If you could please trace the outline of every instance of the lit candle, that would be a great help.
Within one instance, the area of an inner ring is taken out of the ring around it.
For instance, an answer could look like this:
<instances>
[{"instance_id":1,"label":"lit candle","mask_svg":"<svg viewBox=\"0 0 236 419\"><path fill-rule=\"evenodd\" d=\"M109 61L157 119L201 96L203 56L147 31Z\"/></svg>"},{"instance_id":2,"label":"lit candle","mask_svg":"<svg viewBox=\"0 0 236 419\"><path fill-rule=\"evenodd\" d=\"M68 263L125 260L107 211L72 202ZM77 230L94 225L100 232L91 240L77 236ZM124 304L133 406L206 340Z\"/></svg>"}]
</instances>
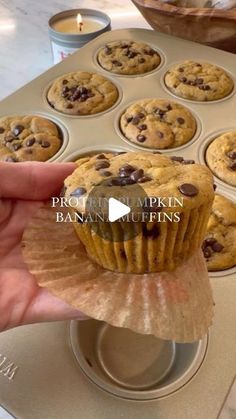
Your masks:
<instances>
[{"instance_id":1,"label":"lit candle","mask_svg":"<svg viewBox=\"0 0 236 419\"><path fill-rule=\"evenodd\" d=\"M88 9L76 9L59 13L51 18L49 21L49 30L52 46L53 56L55 64L59 62L85 44L99 35L111 29L111 25L110 18L105 14L99 11Z\"/></svg>"},{"instance_id":2,"label":"lit candle","mask_svg":"<svg viewBox=\"0 0 236 419\"><path fill-rule=\"evenodd\" d=\"M62 19L58 21L53 25L53 29L56 31L69 34L77 34L81 32L81 33L85 34L94 32L100 30L104 27L104 25L101 21L91 17L85 17L80 14L76 14L78 15Z\"/></svg>"}]
</instances>

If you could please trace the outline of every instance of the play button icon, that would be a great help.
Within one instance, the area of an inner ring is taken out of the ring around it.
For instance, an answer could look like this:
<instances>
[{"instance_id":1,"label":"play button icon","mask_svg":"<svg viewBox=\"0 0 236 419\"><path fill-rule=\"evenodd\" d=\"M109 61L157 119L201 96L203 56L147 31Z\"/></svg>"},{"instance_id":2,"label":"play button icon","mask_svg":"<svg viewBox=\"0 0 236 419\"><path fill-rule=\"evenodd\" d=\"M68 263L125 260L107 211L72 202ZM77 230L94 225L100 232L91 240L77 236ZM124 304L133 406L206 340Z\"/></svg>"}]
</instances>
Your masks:
<instances>
[{"instance_id":1,"label":"play button icon","mask_svg":"<svg viewBox=\"0 0 236 419\"><path fill-rule=\"evenodd\" d=\"M114 198L109 198L108 205L108 218L110 222L114 222L121 218L122 217L130 213L131 212L131 208L118 200Z\"/></svg>"},{"instance_id":2,"label":"play button icon","mask_svg":"<svg viewBox=\"0 0 236 419\"><path fill-rule=\"evenodd\" d=\"M115 177L110 177L95 185L94 186L86 198L85 209L86 218L84 222L88 223L93 232L105 240L115 242L130 240L139 234L142 227L142 223L138 222L143 211L143 204L147 196L145 191L140 184L131 182L130 180L120 176Z\"/></svg>"}]
</instances>

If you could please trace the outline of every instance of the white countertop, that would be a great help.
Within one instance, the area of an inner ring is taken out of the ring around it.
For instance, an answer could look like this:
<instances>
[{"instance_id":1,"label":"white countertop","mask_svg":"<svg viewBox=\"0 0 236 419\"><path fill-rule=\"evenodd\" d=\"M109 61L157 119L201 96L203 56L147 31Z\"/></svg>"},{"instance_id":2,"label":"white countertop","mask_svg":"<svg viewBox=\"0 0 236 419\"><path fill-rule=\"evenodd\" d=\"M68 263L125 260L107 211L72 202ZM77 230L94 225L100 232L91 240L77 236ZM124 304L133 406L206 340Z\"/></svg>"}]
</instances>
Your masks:
<instances>
[{"instance_id":1,"label":"white countertop","mask_svg":"<svg viewBox=\"0 0 236 419\"><path fill-rule=\"evenodd\" d=\"M0 51L1 55L0 66L0 100L7 96L49 68L53 65L51 50L48 32L48 21L51 16L61 11L76 8L88 8L97 9L109 14L112 21L112 28L115 29L125 27L137 27L150 28L150 27L130 0L66 0L26 0L0 0Z\"/></svg>"}]
</instances>

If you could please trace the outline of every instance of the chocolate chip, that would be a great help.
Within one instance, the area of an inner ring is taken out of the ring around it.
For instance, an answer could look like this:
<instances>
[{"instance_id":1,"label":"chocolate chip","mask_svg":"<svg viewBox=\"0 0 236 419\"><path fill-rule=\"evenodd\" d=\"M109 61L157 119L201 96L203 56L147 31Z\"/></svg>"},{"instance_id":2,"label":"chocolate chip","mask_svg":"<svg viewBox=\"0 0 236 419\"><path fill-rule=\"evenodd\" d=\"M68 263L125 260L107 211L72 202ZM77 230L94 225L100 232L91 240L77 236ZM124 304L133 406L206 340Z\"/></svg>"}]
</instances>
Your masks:
<instances>
[{"instance_id":1,"label":"chocolate chip","mask_svg":"<svg viewBox=\"0 0 236 419\"><path fill-rule=\"evenodd\" d=\"M156 132L157 136L161 139L164 138L164 133L160 131L158 131Z\"/></svg>"},{"instance_id":2,"label":"chocolate chip","mask_svg":"<svg viewBox=\"0 0 236 419\"><path fill-rule=\"evenodd\" d=\"M130 58L135 58L138 54L136 52L132 51L129 50L127 54L125 54L129 57L128 58L132 59Z\"/></svg>"},{"instance_id":3,"label":"chocolate chip","mask_svg":"<svg viewBox=\"0 0 236 419\"><path fill-rule=\"evenodd\" d=\"M106 55L111 55L112 54L112 50L109 46L105 46L104 51Z\"/></svg>"},{"instance_id":4,"label":"chocolate chip","mask_svg":"<svg viewBox=\"0 0 236 419\"><path fill-rule=\"evenodd\" d=\"M173 109L171 105L169 103L166 107L168 111L171 111Z\"/></svg>"},{"instance_id":5,"label":"chocolate chip","mask_svg":"<svg viewBox=\"0 0 236 419\"><path fill-rule=\"evenodd\" d=\"M197 78L196 81L197 84L200 85L204 83L204 80L201 78Z\"/></svg>"},{"instance_id":6,"label":"chocolate chip","mask_svg":"<svg viewBox=\"0 0 236 419\"><path fill-rule=\"evenodd\" d=\"M230 163L228 167L232 170L235 171L236 171L236 161L231 163Z\"/></svg>"},{"instance_id":7,"label":"chocolate chip","mask_svg":"<svg viewBox=\"0 0 236 419\"><path fill-rule=\"evenodd\" d=\"M204 256L206 259L210 258L212 254L212 250L211 247L206 247L203 252Z\"/></svg>"},{"instance_id":8,"label":"chocolate chip","mask_svg":"<svg viewBox=\"0 0 236 419\"><path fill-rule=\"evenodd\" d=\"M70 90L69 90L68 86L64 86L66 87L63 87L61 95L64 97L66 97Z\"/></svg>"},{"instance_id":9,"label":"chocolate chip","mask_svg":"<svg viewBox=\"0 0 236 419\"><path fill-rule=\"evenodd\" d=\"M64 79L63 81L62 79L62 84L65 85L68 83L68 80Z\"/></svg>"},{"instance_id":10,"label":"chocolate chip","mask_svg":"<svg viewBox=\"0 0 236 419\"><path fill-rule=\"evenodd\" d=\"M178 71L182 73L183 71L184 73L184 68L180 67L179 66Z\"/></svg>"},{"instance_id":11,"label":"chocolate chip","mask_svg":"<svg viewBox=\"0 0 236 419\"><path fill-rule=\"evenodd\" d=\"M71 193L69 194L72 196L74 196L79 197L83 195L88 191L83 187L79 187L77 188Z\"/></svg>"},{"instance_id":12,"label":"chocolate chip","mask_svg":"<svg viewBox=\"0 0 236 419\"><path fill-rule=\"evenodd\" d=\"M185 119L181 117L178 117L177 120L177 122L181 125L185 123Z\"/></svg>"},{"instance_id":13,"label":"chocolate chip","mask_svg":"<svg viewBox=\"0 0 236 419\"><path fill-rule=\"evenodd\" d=\"M195 164L195 161L190 159L189 160L187 159L188 160L183 160L183 162L181 162L185 165L191 164Z\"/></svg>"},{"instance_id":14,"label":"chocolate chip","mask_svg":"<svg viewBox=\"0 0 236 419\"><path fill-rule=\"evenodd\" d=\"M132 173L130 176L130 178L136 182L140 181L138 180L142 178L144 174L144 170L142 169L138 169L133 172Z\"/></svg>"},{"instance_id":15,"label":"chocolate chip","mask_svg":"<svg viewBox=\"0 0 236 419\"><path fill-rule=\"evenodd\" d=\"M141 119L145 117L145 114L141 112L140 111L137 115L137 117Z\"/></svg>"},{"instance_id":16,"label":"chocolate chip","mask_svg":"<svg viewBox=\"0 0 236 419\"><path fill-rule=\"evenodd\" d=\"M110 167L110 165L109 161L105 160L100 161L96 162L95 166L95 170L98 170Z\"/></svg>"},{"instance_id":17,"label":"chocolate chip","mask_svg":"<svg viewBox=\"0 0 236 419\"><path fill-rule=\"evenodd\" d=\"M50 147L50 142L46 141L42 141L41 147L43 148L47 148Z\"/></svg>"},{"instance_id":18,"label":"chocolate chip","mask_svg":"<svg viewBox=\"0 0 236 419\"><path fill-rule=\"evenodd\" d=\"M31 147L35 142L35 138L31 138L26 141L26 145L27 147Z\"/></svg>"},{"instance_id":19,"label":"chocolate chip","mask_svg":"<svg viewBox=\"0 0 236 419\"><path fill-rule=\"evenodd\" d=\"M212 246L212 249L213 251L218 253L222 251L224 247L224 246L220 244L220 243L216 241Z\"/></svg>"},{"instance_id":20,"label":"chocolate chip","mask_svg":"<svg viewBox=\"0 0 236 419\"><path fill-rule=\"evenodd\" d=\"M99 172L101 176L107 177L112 176L112 173L109 171L104 170L100 170Z\"/></svg>"},{"instance_id":21,"label":"chocolate chip","mask_svg":"<svg viewBox=\"0 0 236 419\"><path fill-rule=\"evenodd\" d=\"M217 189L217 185L215 184L213 184L213 190L215 191Z\"/></svg>"},{"instance_id":22,"label":"chocolate chip","mask_svg":"<svg viewBox=\"0 0 236 419\"><path fill-rule=\"evenodd\" d=\"M155 114L161 118L161 119L165 116L166 112L165 110L158 108L156 108L154 112L155 112Z\"/></svg>"},{"instance_id":23,"label":"chocolate chip","mask_svg":"<svg viewBox=\"0 0 236 419\"><path fill-rule=\"evenodd\" d=\"M16 125L13 129L12 131L15 136L17 136L24 130L24 126L20 125Z\"/></svg>"},{"instance_id":24,"label":"chocolate chip","mask_svg":"<svg viewBox=\"0 0 236 419\"><path fill-rule=\"evenodd\" d=\"M145 183L152 180L152 178L146 175L141 178L139 178L138 183Z\"/></svg>"},{"instance_id":25,"label":"chocolate chip","mask_svg":"<svg viewBox=\"0 0 236 419\"><path fill-rule=\"evenodd\" d=\"M142 143L146 141L146 136L139 134L136 138L138 142L141 142Z\"/></svg>"},{"instance_id":26,"label":"chocolate chip","mask_svg":"<svg viewBox=\"0 0 236 419\"><path fill-rule=\"evenodd\" d=\"M22 146L20 143L16 143L12 145L13 150L15 151L19 150Z\"/></svg>"},{"instance_id":27,"label":"chocolate chip","mask_svg":"<svg viewBox=\"0 0 236 419\"><path fill-rule=\"evenodd\" d=\"M150 55L148 56L153 56L157 54L157 52L151 48L149 49L144 50L145 54Z\"/></svg>"},{"instance_id":28,"label":"chocolate chip","mask_svg":"<svg viewBox=\"0 0 236 419\"><path fill-rule=\"evenodd\" d=\"M204 90L202 91L207 91L211 90L211 89L209 85L202 85L198 87L200 88L198 89Z\"/></svg>"},{"instance_id":29,"label":"chocolate chip","mask_svg":"<svg viewBox=\"0 0 236 419\"><path fill-rule=\"evenodd\" d=\"M185 77L179 77L179 79L181 82L186 83L187 82L187 78Z\"/></svg>"},{"instance_id":30,"label":"chocolate chip","mask_svg":"<svg viewBox=\"0 0 236 419\"><path fill-rule=\"evenodd\" d=\"M121 67L122 65L122 63L120 61L116 60L112 60L112 64L116 66Z\"/></svg>"},{"instance_id":31,"label":"chocolate chip","mask_svg":"<svg viewBox=\"0 0 236 419\"><path fill-rule=\"evenodd\" d=\"M184 158L180 156L172 156L170 157L172 161L176 161L182 163L184 160Z\"/></svg>"},{"instance_id":32,"label":"chocolate chip","mask_svg":"<svg viewBox=\"0 0 236 419\"><path fill-rule=\"evenodd\" d=\"M18 159L14 157L10 156L6 157L5 161L8 162L18 162Z\"/></svg>"},{"instance_id":33,"label":"chocolate chip","mask_svg":"<svg viewBox=\"0 0 236 419\"><path fill-rule=\"evenodd\" d=\"M235 160L236 160L236 151L230 151L232 152L228 152L227 155L230 159Z\"/></svg>"},{"instance_id":34,"label":"chocolate chip","mask_svg":"<svg viewBox=\"0 0 236 419\"><path fill-rule=\"evenodd\" d=\"M199 191L194 185L187 183L180 185L178 188L181 193L186 196L190 197L194 197L194 196L198 195Z\"/></svg>"},{"instance_id":35,"label":"chocolate chip","mask_svg":"<svg viewBox=\"0 0 236 419\"><path fill-rule=\"evenodd\" d=\"M132 116L130 117L126 117L126 119L127 123L128 123L132 122L133 118Z\"/></svg>"},{"instance_id":36,"label":"chocolate chip","mask_svg":"<svg viewBox=\"0 0 236 419\"><path fill-rule=\"evenodd\" d=\"M121 177L120 180L120 186L124 186L134 184L136 183L135 180L134 180L130 177Z\"/></svg>"},{"instance_id":37,"label":"chocolate chip","mask_svg":"<svg viewBox=\"0 0 236 419\"><path fill-rule=\"evenodd\" d=\"M119 174L121 177L125 177L130 175L130 174L136 170L136 168L132 166L127 163L125 164L119 168Z\"/></svg>"},{"instance_id":38,"label":"chocolate chip","mask_svg":"<svg viewBox=\"0 0 236 419\"><path fill-rule=\"evenodd\" d=\"M138 128L141 132L142 131L147 129L147 125L146 124L142 124L138 126Z\"/></svg>"},{"instance_id":39,"label":"chocolate chip","mask_svg":"<svg viewBox=\"0 0 236 419\"><path fill-rule=\"evenodd\" d=\"M96 159L100 160L98 159L103 159L107 160L107 158L104 154L100 154L96 156Z\"/></svg>"},{"instance_id":40,"label":"chocolate chip","mask_svg":"<svg viewBox=\"0 0 236 419\"><path fill-rule=\"evenodd\" d=\"M150 229L147 228L146 224L144 224L142 229L143 235L144 237L148 239L152 239L152 240L158 237L160 233L159 229L154 223L154 226Z\"/></svg>"},{"instance_id":41,"label":"chocolate chip","mask_svg":"<svg viewBox=\"0 0 236 419\"><path fill-rule=\"evenodd\" d=\"M67 104L66 108L68 109L72 109L73 107L73 105L69 103L70 104Z\"/></svg>"},{"instance_id":42,"label":"chocolate chip","mask_svg":"<svg viewBox=\"0 0 236 419\"><path fill-rule=\"evenodd\" d=\"M138 116L134 116L136 117L133 117L131 122L132 122L133 125L138 125L140 122L140 118Z\"/></svg>"},{"instance_id":43,"label":"chocolate chip","mask_svg":"<svg viewBox=\"0 0 236 419\"><path fill-rule=\"evenodd\" d=\"M0 134L4 133L5 131L6 130L2 127L0 127Z\"/></svg>"},{"instance_id":44,"label":"chocolate chip","mask_svg":"<svg viewBox=\"0 0 236 419\"><path fill-rule=\"evenodd\" d=\"M217 242L215 238L211 237L212 238L208 238L204 240L203 245L204 248L209 246L212 247L212 245L213 245Z\"/></svg>"},{"instance_id":45,"label":"chocolate chip","mask_svg":"<svg viewBox=\"0 0 236 419\"><path fill-rule=\"evenodd\" d=\"M147 61L144 59L146 58L140 57L138 61L140 62L138 63L142 63L141 64Z\"/></svg>"}]
</instances>

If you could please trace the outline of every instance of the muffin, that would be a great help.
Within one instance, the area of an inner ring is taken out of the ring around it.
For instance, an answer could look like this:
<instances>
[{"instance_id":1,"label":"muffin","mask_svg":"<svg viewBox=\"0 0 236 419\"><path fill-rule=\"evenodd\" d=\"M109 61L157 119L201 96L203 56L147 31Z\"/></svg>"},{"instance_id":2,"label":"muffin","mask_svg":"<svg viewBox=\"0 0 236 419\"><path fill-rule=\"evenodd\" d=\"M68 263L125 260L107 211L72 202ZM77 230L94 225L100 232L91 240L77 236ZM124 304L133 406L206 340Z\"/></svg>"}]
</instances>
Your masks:
<instances>
[{"instance_id":1,"label":"muffin","mask_svg":"<svg viewBox=\"0 0 236 419\"><path fill-rule=\"evenodd\" d=\"M61 137L56 125L52 122L42 117L41 116L30 116L16 116L0 118L0 161L16 162L31 161L46 161L55 155L61 147L62 143Z\"/></svg>"},{"instance_id":2,"label":"muffin","mask_svg":"<svg viewBox=\"0 0 236 419\"><path fill-rule=\"evenodd\" d=\"M130 141L143 147L157 149L168 149L184 145L192 139L196 131L197 126L196 121L190 111L181 105L170 101L155 98L153 99L144 99L136 102L127 108L121 117L120 122L120 127L123 134Z\"/></svg>"},{"instance_id":3,"label":"muffin","mask_svg":"<svg viewBox=\"0 0 236 419\"><path fill-rule=\"evenodd\" d=\"M143 74L148 72L158 67L160 63L161 59L158 53L152 48L148 45L140 42L130 41L115 41L107 44L99 51L98 56L98 62L104 69L113 73L127 75L134 75Z\"/></svg>"},{"instance_id":4,"label":"muffin","mask_svg":"<svg viewBox=\"0 0 236 419\"><path fill-rule=\"evenodd\" d=\"M89 257L103 267L113 271L137 273L168 271L173 270L200 248L204 238L214 196L212 175L207 167L195 164L185 164L159 154L149 153L137 153L129 152L120 154L105 154L80 159L77 163L78 167L65 181L65 196L71 206L70 211L74 218L73 224L79 238L84 245ZM139 185L145 193L146 198L141 208L140 217L136 222L132 221L118 220L114 222L97 221L99 234L94 231L92 223L87 221L88 214L85 203L95 186L100 185L105 180L102 197L107 198L111 196L118 199L122 189L125 196L132 196L133 185ZM164 204L160 201L154 208L150 203L154 196L164 200ZM173 211L179 214L178 222L170 217ZM84 214L85 219L76 221L75 214ZM78 202L72 205L70 201L70 197L79 197ZM179 203L173 208L170 201L166 201L167 197ZM127 233L131 231L138 232L127 238ZM154 218L149 217L150 213L154 214ZM110 233L110 239L106 239Z\"/></svg>"},{"instance_id":5,"label":"muffin","mask_svg":"<svg viewBox=\"0 0 236 419\"><path fill-rule=\"evenodd\" d=\"M118 98L118 91L115 85L109 80L98 74L79 71L77 72L72 72L59 77L52 84L48 92L47 98L50 105L57 110L66 114L75 115L93 115L105 111L114 105Z\"/></svg>"},{"instance_id":6,"label":"muffin","mask_svg":"<svg viewBox=\"0 0 236 419\"><path fill-rule=\"evenodd\" d=\"M186 61L172 67L166 74L165 79L165 83L169 90L176 95L183 98L198 101L214 101L225 97L229 95L233 89L234 85L233 81L229 75L222 69L214 65L207 63L201 63L193 61Z\"/></svg>"},{"instance_id":7,"label":"muffin","mask_svg":"<svg viewBox=\"0 0 236 419\"><path fill-rule=\"evenodd\" d=\"M234 131L225 133L214 139L208 147L206 153L206 161L213 174L220 179L230 185L236 186L236 131L232 132Z\"/></svg>"},{"instance_id":8,"label":"muffin","mask_svg":"<svg viewBox=\"0 0 236 419\"><path fill-rule=\"evenodd\" d=\"M214 201L210 217L208 223L206 236L202 246L203 252L207 263L208 271L218 271L230 268L236 265L236 204L232 201L221 195L216 195Z\"/></svg>"}]
</instances>

